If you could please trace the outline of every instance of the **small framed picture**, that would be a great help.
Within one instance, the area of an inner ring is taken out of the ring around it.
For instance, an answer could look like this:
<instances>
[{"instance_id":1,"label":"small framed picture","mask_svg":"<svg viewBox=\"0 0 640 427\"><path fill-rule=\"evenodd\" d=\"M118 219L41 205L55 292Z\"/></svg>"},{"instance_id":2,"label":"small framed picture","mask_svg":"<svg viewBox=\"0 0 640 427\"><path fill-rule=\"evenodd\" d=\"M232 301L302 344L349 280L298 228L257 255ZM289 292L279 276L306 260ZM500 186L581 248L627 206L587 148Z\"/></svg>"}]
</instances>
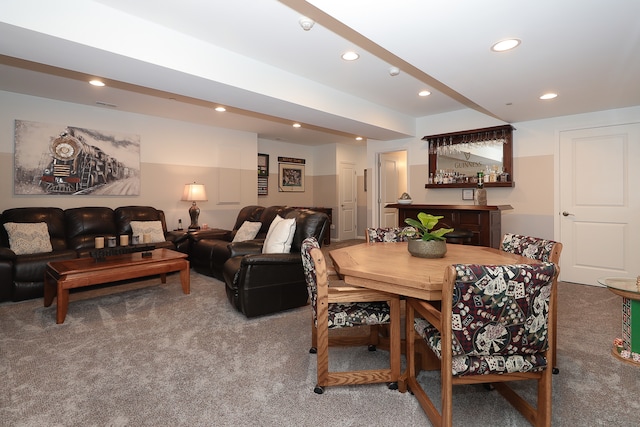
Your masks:
<instances>
[{"instance_id":1,"label":"small framed picture","mask_svg":"<svg viewBox=\"0 0 640 427\"><path fill-rule=\"evenodd\" d=\"M474 200L474 189L463 189L462 192L462 200Z\"/></svg>"}]
</instances>

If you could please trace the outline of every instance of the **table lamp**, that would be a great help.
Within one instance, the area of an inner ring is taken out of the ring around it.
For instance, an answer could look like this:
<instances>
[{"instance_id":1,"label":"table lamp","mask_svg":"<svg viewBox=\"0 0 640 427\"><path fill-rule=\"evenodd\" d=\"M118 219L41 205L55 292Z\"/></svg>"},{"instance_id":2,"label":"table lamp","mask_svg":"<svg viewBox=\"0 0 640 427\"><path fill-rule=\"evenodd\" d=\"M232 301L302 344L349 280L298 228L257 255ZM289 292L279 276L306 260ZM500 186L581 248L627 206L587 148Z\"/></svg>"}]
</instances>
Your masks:
<instances>
[{"instance_id":1,"label":"table lamp","mask_svg":"<svg viewBox=\"0 0 640 427\"><path fill-rule=\"evenodd\" d=\"M191 201L192 205L189 209L189 214L191 219L191 223L188 229L191 230L197 230L201 228L198 224L198 219L200 211L196 204L197 201L207 201L207 198L205 188L203 184L196 184L195 182L191 184L185 184L183 195L181 200L186 201Z\"/></svg>"}]
</instances>

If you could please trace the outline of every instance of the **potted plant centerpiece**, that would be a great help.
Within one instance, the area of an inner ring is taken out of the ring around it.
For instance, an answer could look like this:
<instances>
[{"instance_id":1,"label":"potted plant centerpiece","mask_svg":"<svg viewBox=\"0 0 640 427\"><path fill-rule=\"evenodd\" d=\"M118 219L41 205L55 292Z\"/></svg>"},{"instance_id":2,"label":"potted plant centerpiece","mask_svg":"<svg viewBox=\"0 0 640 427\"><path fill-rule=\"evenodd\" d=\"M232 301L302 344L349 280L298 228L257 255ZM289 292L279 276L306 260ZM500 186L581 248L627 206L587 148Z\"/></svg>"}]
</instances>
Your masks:
<instances>
[{"instance_id":1,"label":"potted plant centerpiece","mask_svg":"<svg viewBox=\"0 0 640 427\"><path fill-rule=\"evenodd\" d=\"M408 237L408 250L412 256L426 258L443 258L447 251L445 234L453 231L453 228L442 228L432 231L432 230L443 216L436 216L420 212L417 216L417 220L413 218L409 218L405 219L405 223L409 225L402 233Z\"/></svg>"}]
</instances>

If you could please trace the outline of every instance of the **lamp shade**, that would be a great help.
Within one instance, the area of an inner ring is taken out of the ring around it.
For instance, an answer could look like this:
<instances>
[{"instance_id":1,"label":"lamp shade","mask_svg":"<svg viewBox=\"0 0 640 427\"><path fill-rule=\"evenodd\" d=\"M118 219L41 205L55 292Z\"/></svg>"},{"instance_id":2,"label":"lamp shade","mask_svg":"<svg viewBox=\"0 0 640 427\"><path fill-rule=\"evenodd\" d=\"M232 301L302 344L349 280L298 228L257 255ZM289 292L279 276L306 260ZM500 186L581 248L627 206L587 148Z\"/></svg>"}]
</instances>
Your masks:
<instances>
[{"instance_id":1,"label":"lamp shade","mask_svg":"<svg viewBox=\"0 0 640 427\"><path fill-rule=\"evenodd\" d=\"M184 201L206 201L207 199L205 188L206 187L202 184L191 183L193 184L186 184L184 188L182 199Z\"/></svg>"}]
</instances>

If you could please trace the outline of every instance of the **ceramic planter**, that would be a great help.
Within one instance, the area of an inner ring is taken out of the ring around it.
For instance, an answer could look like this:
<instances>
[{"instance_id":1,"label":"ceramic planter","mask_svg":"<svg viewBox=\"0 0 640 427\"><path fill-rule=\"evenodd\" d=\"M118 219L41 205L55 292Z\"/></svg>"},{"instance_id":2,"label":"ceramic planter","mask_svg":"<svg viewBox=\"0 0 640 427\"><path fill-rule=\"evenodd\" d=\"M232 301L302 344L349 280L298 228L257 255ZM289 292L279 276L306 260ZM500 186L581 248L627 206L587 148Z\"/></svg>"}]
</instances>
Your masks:
<instances>
[{"instance_id":1,"label":"ceramic planter","mask_svg":"<svg viewBox=\"0 0 640 427\"><path fill-rule=\"evenodd\" d=\"M416 240L408 240L408 250L411 255L416 257L427 258L439 258L444 257L447 251L446 241L442 240L434 240L426 241L418 239Z\"/></svg>"}]
</instances>

